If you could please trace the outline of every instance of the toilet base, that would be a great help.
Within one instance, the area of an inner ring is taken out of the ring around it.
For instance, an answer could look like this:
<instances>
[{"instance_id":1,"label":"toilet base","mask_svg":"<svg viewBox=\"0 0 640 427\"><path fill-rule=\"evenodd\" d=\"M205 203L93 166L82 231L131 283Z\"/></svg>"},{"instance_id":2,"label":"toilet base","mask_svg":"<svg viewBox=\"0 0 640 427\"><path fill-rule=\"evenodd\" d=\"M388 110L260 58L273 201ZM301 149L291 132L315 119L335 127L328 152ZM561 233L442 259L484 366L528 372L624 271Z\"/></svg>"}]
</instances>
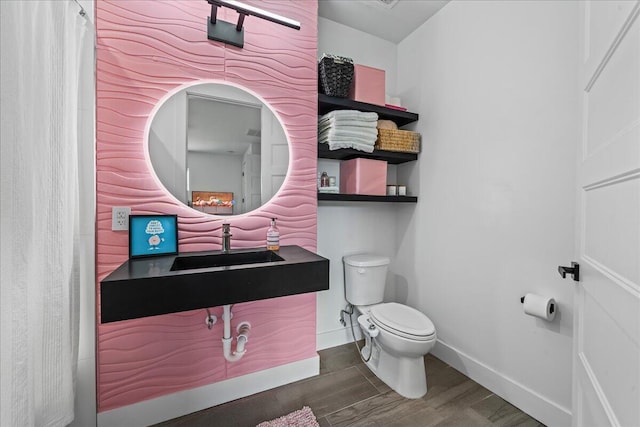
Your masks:
<instances>
[{"instance_id":1,"label":"toilet base","mask_svg":"<svg viewBox=\"0 0 640 427\"><path fill-rule=\"evenodd\" d=\"M400 395L406 398L415 399L423 397L427 392L427 387L426 374L423 356L417 357L403 357L392 354L388 352L374 340L366 336L366 344L362 351L364 357L368 356L373 342L373 354L366 364L373 373L386 384Z\"/></svg>"}]
</instances>

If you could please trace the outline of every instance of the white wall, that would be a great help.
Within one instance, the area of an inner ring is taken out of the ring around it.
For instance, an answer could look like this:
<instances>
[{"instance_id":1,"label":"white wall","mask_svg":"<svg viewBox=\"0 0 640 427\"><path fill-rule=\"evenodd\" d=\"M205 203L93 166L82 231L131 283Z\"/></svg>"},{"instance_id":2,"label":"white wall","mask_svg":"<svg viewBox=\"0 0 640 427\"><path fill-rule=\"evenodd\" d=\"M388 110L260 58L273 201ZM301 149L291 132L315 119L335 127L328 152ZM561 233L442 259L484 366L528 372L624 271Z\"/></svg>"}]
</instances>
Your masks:
<instances>
[{"instance_id":1,"label":"white wall","mask_svg":"<svg viewBox=\"0 0 640 427\"><path fill-rule=\"evenodd\" d=\"M573 1L543 2L521 2L453 1L398 45L398 89L410 110L421 114L415 127L423 136L423 150L416 166L405 170L410 187L418 190L419 202L415 208L400 208L397 223L398 254L391 268L404 276L396 281L408 285L408 302L428 315L436 326L439 342L433 353L549 426L571 424L572 281L559 278L556 266L569 264L573 255L574 187L579 105L577 88L578 42L578 3ZM527 291L556 297L560 311L552 324L524 315L520 299Z\"/></svg>"},{"instance_id":2,"label":"white wall","mask_svg":"<svg viewBox=\"0 0 640 427\"><path fill-rule=\"evenodd\" d=\"M154 117L149 132L149 156L154 167L154 171L167 190L183 203L187 203L190 197L187 193L187 179L186 175L187 153L187 95L186 91L180 91L166 100Z\"/></svg>"},{"instance_id":3,"label":"white wall","mask_svg":"<svg viewBox=\"0 0 640 427\"><path fill-rule=\"evenodd\" d=\"M323 53L349 57L353 59L355 63L385 70L385 76L386 92L392 95L396 95L396 87L397 75L396 71L397 59L397 45L385 40L321 17L318 17L318 56L321 57Z\"/></svg>"},{"instance_id":4,"label":"white wall","mask_svg":"<svg viewBox=\"0 0 640 427\"><path fill-rule=\"evenodd\" d=\"M340 202L319 202L318 211L318 234L317 249L319 254L330 259L330 290L317 293L317 314L318 348L322 349L339 345L352 341L350 329L342 326L338 321L340 312L345 306L342 257L347 254L362 252L374 252L394 258L396 251L396 217L397 205L380 203ZM387 92L395 93L397 46L392 43L323 18L318 18L318 54L329 53L353 58L355 62L386 70ZM336 176L339 180L339 161L320 159L317 172L327 171L330 176ZM388 277L388 300L395 300L395 282L393 274ZM389 167L389 180L395 180L395 167Z\"/></svg>"},{"instance_id":5,"label":"white wall","mask_svg":"<svg viewBox=\"0 0 640 427\"><path fill-rule=\"evenodd\" d=\"M195 152L189 151L187 154L187 162L189 166L190 191L202 191L233 192L234 198L239 207L241 203L242 193L242 157L238 155L226 155L218 153Z\"/></svg>"},{"instance_id":6,"label":"white wall","mask_svg":"<svg viewBox=\"0 0 640 427\"><path fill-rule=\"evenodd\" d=\"M233 192L235 198L241 197L242 192L241 183L242 165L242 157L238 155L226 155L217 153L195 152L190 151L187 155L188 163L190 166L190 179L191 191L210 191Z\"/></svg>"}]
</instances>

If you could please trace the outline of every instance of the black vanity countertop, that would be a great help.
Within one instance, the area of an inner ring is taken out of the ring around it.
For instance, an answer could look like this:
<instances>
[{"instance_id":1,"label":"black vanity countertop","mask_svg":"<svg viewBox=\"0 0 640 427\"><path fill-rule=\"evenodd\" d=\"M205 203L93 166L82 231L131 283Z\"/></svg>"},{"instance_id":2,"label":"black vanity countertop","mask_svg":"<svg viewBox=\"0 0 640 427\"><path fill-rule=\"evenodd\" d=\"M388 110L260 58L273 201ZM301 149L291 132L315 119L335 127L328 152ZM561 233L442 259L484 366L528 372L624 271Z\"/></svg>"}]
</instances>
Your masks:
<instances>
[{"instance_id":1,"label":"black vanity countertop","mask_svg":"<svg viewBox=\"0 0 640 427\"><path fill-rule=\"evenodd\" d=\"M298 246L281 246L277 254L284 260L260 263L201 268L177 271L170 271L176 258L204 255L220 255L222 251L195 252L164 256L128 260L101 281L100 298L101 322L104 323L211 307L325 290L329 289L329 260ZM233 249L231 253L254 252L266 249L248 249Z\"/></svg>"}]
</instances>

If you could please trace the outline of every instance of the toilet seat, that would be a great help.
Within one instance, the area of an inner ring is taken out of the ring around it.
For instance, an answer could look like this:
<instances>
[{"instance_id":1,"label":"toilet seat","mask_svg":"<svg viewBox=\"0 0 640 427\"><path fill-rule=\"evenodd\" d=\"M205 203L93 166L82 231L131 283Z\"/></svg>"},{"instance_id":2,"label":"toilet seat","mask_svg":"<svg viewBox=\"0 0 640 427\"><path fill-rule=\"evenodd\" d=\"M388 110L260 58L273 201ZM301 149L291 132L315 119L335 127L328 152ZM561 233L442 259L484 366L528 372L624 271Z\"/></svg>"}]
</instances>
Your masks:
<instances>
[{"instance_id":1,"label":"toilet seat","mask_svg":"<svg viewBox=\"0 0 640 427\"><path fill-rule=\"evenodd\" d=\"M428 341L435 338L435 327L429 318L421 312L408 306L396 303L384 303L373 306L369 312L371 321L378 327L390 333L401 337L418 341Z\"/></svg>"}]
</instances>

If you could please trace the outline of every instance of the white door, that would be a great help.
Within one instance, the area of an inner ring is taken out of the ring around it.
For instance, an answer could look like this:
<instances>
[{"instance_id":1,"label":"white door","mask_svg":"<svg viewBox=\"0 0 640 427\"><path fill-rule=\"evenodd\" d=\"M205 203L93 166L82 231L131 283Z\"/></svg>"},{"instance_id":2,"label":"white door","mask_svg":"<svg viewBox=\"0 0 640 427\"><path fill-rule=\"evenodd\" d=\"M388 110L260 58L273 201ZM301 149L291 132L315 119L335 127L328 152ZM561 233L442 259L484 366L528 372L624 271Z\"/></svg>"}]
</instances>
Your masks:
<instances>
[{"instance_id":1,"label":"white door","mask_svg":"<svg viewBox=\"0 0 640 427\"><path fill-rule=\"evenodd\" d=\"M242 173L243 193L242 195L243 213L249 212L256 209L261 206L260 172L260 155L252 154L245 154L242 163Z\"/></svg>"},{"instance_id":2,"label":"white door","mask_svg":"<svg viewBox=\"0 0 640 427\"><path fill-rule=\"evenodd\" d=\"M587 1L581 4L582 55L580 87L583 91L582 138L579 150L577 211L579 219L577 238L581 279L575 283L573 405L573 425L578 426L640 426L640 155L640 23L638 17L640 1Z\"/></svg>"},{"instance_id":3,"label":"white door","mask_svg":"<svg viewBox=\"0 0 640 427\"><path fill-rule=\"evenodd\" d=\"M240 201L241 208L236 211L236 213L240 214L248 212L247 207L247 200L246 195L248 194L249 184L247 181L248 177L247 168L247 161L246 156L243 157L241 169L242 171L242 193L240 196L241 200Z\"/></svg>"}]
</instances>

